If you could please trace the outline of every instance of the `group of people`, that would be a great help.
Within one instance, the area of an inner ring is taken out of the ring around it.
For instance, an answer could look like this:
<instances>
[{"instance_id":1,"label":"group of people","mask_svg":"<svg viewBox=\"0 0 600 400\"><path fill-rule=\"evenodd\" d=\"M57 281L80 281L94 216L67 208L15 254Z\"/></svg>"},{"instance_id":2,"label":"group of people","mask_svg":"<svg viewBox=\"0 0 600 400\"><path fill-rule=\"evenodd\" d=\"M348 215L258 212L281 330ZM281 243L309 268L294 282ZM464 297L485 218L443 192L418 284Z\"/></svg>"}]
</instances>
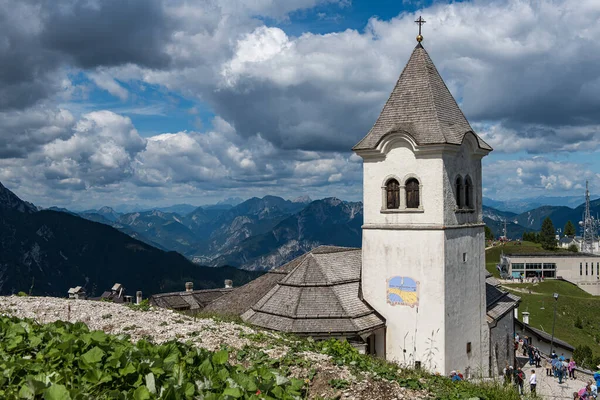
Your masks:
<instances>
[{"instance_id":1,"label":"group of people","mask_svg":"<svg viewBox=\"0 0 600 400\"><path fill-rule=\"evenodd\" d=\"M577 366L575 360L570 359L566 359L562 353L560 357L553 351L549 359L545 361L546 376L553 376L558 379L559 383L562 384L563 380L570 379L576 379L575 374L576 368Z\"/></svg>"},{"instance_id":2,"label":"group of people","mask_svg":"<svg viewBox=\"0 0 600 400\"><path fill-rule=\"evenodd\" d=\"M519 366L515 369L511 366L507 365L503 371L505 383L507 386L513 383L517 390L520 395L524 395L524 385L527 378L525 373ZM537 377L536 373L533 368L530 375L528 379L531 394L534 395L536 394L537 382Z\"/></svg>"}]
</instances>

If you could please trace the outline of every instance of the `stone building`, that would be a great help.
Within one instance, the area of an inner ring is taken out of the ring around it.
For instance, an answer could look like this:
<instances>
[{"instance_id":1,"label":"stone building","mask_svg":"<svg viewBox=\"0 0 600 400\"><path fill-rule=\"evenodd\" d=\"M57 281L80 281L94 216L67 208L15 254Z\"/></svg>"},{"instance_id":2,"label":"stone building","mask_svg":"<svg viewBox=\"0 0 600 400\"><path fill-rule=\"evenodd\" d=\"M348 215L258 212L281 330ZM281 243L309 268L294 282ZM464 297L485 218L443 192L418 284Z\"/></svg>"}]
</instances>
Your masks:
<instances>
[{"instance_id":1,"label":"stone building","mask_svg":"<svg viewBox=\"0 0 600 400\"><path fill-rule=\"evenodd\" d=\"M505 343L513 336L512 312L519 300L494 288L488 291L485 281L484 225L482 219L481 159L492 150L472 129L421 43L420 34L419 40L379 117L370 131L353 149L363 160L364 223L362 249L348 249L326 246L318 248L207 304L206 311L240 314L246 321L265 328L319 337L340 337L362 345L365 351L408 366L418 366L444 374L456 369L464 372L466 376L486 376L498 371L499 365L511 356Z\"/></svg>"}]
</instances>

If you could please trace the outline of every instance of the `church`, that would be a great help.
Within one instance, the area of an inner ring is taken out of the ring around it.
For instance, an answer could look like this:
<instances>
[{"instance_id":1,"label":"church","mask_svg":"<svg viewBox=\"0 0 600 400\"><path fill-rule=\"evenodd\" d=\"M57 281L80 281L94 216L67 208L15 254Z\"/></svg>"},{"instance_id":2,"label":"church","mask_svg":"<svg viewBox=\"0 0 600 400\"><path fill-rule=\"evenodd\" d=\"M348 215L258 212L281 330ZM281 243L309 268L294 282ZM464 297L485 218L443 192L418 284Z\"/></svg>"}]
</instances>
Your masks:
<instances>
[{"instance_id":1,"label":"church","mask_svg":"<svg viewBox=\"0 0 600 400\"><path fill-rule=\"evenodd\" d=\"M390 96L370 131L352 150L363 159L364 224L361 249L324 246L315 249L241 287L232 290L208 304L204 311L239 314L247 322L263 328L319 338L337 337L354 343L365 352L405 365L445 374L460 369L467 377L497 375L507 363L513 364L514 311L520 298L499 290L497 286L486 282L484 228L482 220L482 160L492 149L472 128L448 89L423 45L420 30L423 20L419 17L419 34L416 45Z\"/></svg>"}]
</instances>

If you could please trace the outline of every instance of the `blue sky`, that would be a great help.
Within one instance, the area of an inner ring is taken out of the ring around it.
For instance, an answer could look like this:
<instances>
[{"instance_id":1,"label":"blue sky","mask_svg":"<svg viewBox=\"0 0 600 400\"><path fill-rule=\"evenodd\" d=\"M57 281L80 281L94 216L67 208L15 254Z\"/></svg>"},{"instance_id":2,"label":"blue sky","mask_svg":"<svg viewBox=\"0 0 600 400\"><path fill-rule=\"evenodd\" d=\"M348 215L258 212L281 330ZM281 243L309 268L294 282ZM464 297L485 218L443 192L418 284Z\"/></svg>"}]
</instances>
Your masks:
<instances>
[{"instance_id":1,"label":"blue sky","mask_svg":"<svg viewBox=\"0 0 600 400\"><path fill-rule=\"evenodd\" d=\"M0 181L20 196L39 205L81 208L120 204L165 205L178 203L205 204L229 197L248 197L272 194L290 198L306 195L316 198L335 196L352 201L362 199L362 161L348 150L369 130L414 47L417 27L413 20L420 14L428 21L423 28L425 47L475 130L496 149L484 162L484 195L497 199L580 195L587 179L600 194L600 119L600 43L600 4L595 0L542 2L517 0L446 2L440 1L256 0L128 0L59 0L37 7L35 0L0 4L0 14L7 23L0 30L10 45L0 48L0 56L5 61L0 68Z\"/></svg>"}]
</instances>

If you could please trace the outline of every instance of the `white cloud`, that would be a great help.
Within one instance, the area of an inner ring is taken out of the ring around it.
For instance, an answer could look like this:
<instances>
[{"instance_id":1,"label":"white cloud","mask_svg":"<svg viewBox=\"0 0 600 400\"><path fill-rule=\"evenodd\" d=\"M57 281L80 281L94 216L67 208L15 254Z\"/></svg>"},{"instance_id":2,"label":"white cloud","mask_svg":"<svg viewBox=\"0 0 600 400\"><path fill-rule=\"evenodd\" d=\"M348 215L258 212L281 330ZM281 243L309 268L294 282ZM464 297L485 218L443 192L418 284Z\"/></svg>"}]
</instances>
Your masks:
<instances>
[{"instance_id":1,"label":"white cloud","mask_svg":"<svg viewBox=\"0 0 600 400\"><path fill-rule=\"evenodd\" d=\"M590 165L572 162L553 160L543 157L534 157L529 159L507 160L500 160L484 164L483 183L486 190L486 196L496 199L523 198L538 196L553 196L566 192L579 193L583 190L585 181L589 180L592 187L600 188L600 173L594 172Z\"/></svg>"},{"instance_id":2,"label":"white cloud","mask_svg":"<svg viewBox=\"0 0 600 400\"><path fill-rule=\"evenodd\" d=\"M130 93L123 87L114 79L106 73L101 71L97 71L99 72L87 73L88 76L98 87L107 91L112 95L117 97L123 101L127 99Z\"/></svg>"}]
</instances>

